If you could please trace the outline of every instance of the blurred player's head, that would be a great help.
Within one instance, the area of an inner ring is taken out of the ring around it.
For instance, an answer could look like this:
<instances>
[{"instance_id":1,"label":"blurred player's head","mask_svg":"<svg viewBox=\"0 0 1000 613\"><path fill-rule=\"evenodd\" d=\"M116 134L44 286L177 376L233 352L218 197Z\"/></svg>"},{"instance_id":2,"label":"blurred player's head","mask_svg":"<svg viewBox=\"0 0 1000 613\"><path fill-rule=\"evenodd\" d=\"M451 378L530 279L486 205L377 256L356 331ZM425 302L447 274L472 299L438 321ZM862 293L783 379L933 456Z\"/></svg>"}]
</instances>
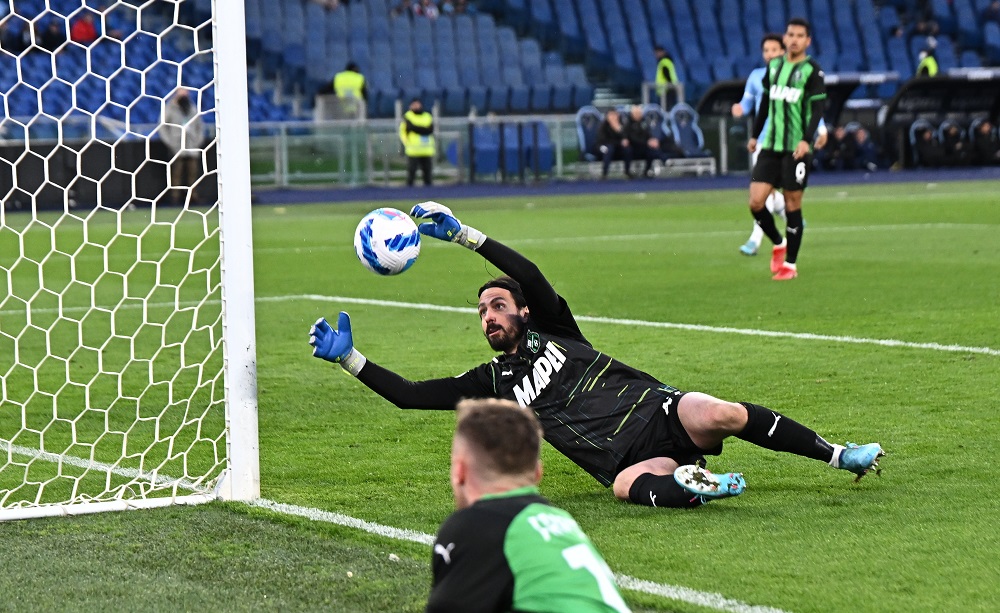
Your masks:
<instances>
[{"instance_id":1,"label":"blurred player's head","mask_svg":"<svg viewBox=\"0 0 1000 613\"><path fill-rule=\"evenodd\" d=\"M764 60L765 64L785 53L785 46L782 35L775 33L768 33L762 38L761 45L762 56Z\"/></svg>"},{"instance_id":2,"label":"blurred player's head","mask_svg":"<svg viewBox=\"0 0 1000 613\"><path fill-rule=\"evenodd\" d=\"M501 276L486 283L480 288L478 309L484 334L493 350L508 353L514 353L524 333L524 327L528 317L528 308L520 285L513 279L507 276Z\"/></svg>"},{"instance_id":3,"label":"blurred player's head","mask_svg":"<svg viewBox=\"0 0 1000 613\"><path fill-rule=\"evenodd\" d=\"M797 17L789 20L784 35L783 40L790 60L797 61L805 55L806 50L811 43L811 31L809 23L806 19Z\"/></svg>"},{"instance_id":4,"label":"blurred player's head","mask_svg":"<svg viewBox=\"0 0 1000 613\"><path fill-rule=\"evenodd\" d=\"M498 493L536 484L540 481L542 473L540 450L542 431L537 419L531 409L522 409L512 401L496 399L475 399L461 401L457 407L458 420L452 446L451 467L451 482L457 508L462 509L473 503L483 494Z\"/></svg>"}]
</instances>

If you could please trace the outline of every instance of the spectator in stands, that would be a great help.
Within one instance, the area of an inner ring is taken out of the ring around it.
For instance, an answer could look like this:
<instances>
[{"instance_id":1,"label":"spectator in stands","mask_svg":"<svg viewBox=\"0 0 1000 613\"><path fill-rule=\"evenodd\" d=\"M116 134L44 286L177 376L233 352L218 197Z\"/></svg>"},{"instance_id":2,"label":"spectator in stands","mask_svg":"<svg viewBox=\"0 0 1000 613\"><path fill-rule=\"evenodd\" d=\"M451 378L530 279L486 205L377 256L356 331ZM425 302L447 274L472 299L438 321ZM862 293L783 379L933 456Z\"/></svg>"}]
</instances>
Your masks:
<instances>
[{"instance_id":1,"label":"spectator in stands","mask_svg":"<svg viewBox=\"0 0 1000 613\"><path fill-rule=\"evenodd\" d=\"M404 148L404 152L408 162L407 173L407 186L414 186L416 171L420 168L424 185L430 186L432 182L432 163L436 150L433 121L432 115L424 109L420 98L415 98L410 102L409 109L404 115L399 128L399 136Z\"/></svg>"},{"instance_id":2,"label":"spectator in stands","mask_svg":"<svg viewBox=\"0 0 1000 613\"><path fill-rule=\"evenodd\" d=\"M629 142L625 135L620 115L616 109L610 109L606 114L598 130L597 139L598 148L602 156L602 179L607 179L610 163L615 159L620 159L624 161L626 175L628 175L632 157L632 150L629 146Z\"/></svg>"},{"instance_id":3,"label":"spectator in stands","mask_svg":"<svg viewBox=\"0 0 1000 613\"><path fill-rule=\"evenodd\" d=\"M65 26L65 22L61 20L51 19L40 34L39 39L39 43L42 48L51 52L54 52L66 42L67 38Z\"/></svg>"},{"instance_id":4,"label":"spectator in stands","mask_svg":"<svg viewBox=\"0 0 1000 613\"><path fill-rule=\"evenodd\" d=\"M976 163L982 165L996 165L1000 164L1000 137L994 129L993 125L988 121L982 121L974 130L972 139L973 143L973 158Z\"/></svg>"},{"instance_id":5,"label":"spectator in stands","mask_svg":"<svg viewBox=\"0 0 1000 613\"><path fill-rule=\"evenodd\" d=\"M935 136L932 130L928 129L924 129L917 132L917 139L916 148L918 159L918 164L926 167L937 168L943 166L945 161L944 149Z\"/></svg>"},{"instance_id":6,"label":"spectator in stands","mask_svg":"<svg viewBox=\"0 0 1000 613\"><path fill-rule=\"evenodd\" d=\"M641 159L646 160L642 176L647 177L652 177L652 167L654 160L662 159L659 139L653 136L642 109L641 105L633 105L630 110L630 114L624 129L629 147L632 151L632 158L636 160ZM628 165L626 165L626 174L631 176Z\"/></svg>"},{"instance_id":7,"label":"spectator in stands","mask_svg":"<svg viewBox=\"0 0 1000 613\"><path fill-rule=\"evenodd\" d=\"M170 204L180 205L183 192L189 192L188 203L196 203L200 201L197 192L197 185L202 173L201 160L205 135L203 122L196 104L191 99L190 91L180 87L166 104L162 124L159 131L161 139L170 152Z\"/></svg>"},{"instance_id":8,"label":"spectator in stands","mask_svg":"<svg viewBox=\"0 0 1000 613\"><path fill-rule=\"evenodd\" d=\"M1000 0L993 0L982 12L982 20L984 23L990 21L1000 23Z\"/></svg>"},{"instance_id":9,"label":"spectator in stands","mask_svg":"<svg viewBox=\"0 0 1000 613\"><path fill-rule=\"evenodd\" d=\"M960 127L956 123L951 122L942 130L941 144L943 148L946 162L950 165L957 166L963 166L968 165L971 161L970 148Z\"/></svg>"},{"instance_id":10,"label":"spectator in stands","mask_svg":"<svg viewBox=\"0 0 1000 613\"><path fill-rule=\"evenodd\" d=\"M917 36L928 37L935 37L940 33L940 28L936 21L927 19L920 19L915 23L910 35L910 39Z\"/></svg>"},{"instance_id":11,"label":"spectator in stands","mask_svg":"<svg viewBox=\"0 0 1000 613\"><path fill-rule=\"evenodd\" d=\"M848 158L852 158L853 149L850 143L847 131L844 126L837 126L834 130L829 145L824 149L825 153L823 163L823 167L828 170L842 170L847 166Z\"/></svg>"},{"instance_id":12,"label":"spectator in stands","mask_svg":"<svg viewBox=\"0 0 1000 613\"><path fill-rule=\"evenodd\" d=\"M919 56L919 63L916 70L916 77L933 77L937 76L939 69L934 48L929 46L920 51Z\"/></svg>"},{"instance_id":13,"label":"spectator in stands","mask_svg":"<svg viewBox=\"0 0 1000 613\"><path fill-rule=\"evenodd\" d=\"M657 46L653 49L657 60L656 71L656 91L661 103L665 109L670 109L676 102L678 98L676 90L668 86L679 86L679 80L677 75L675 63L669 53L661 46Z\"/></svg>"},{"instance_id":14,"label":"spectator in stands","mask_svg":"<svg viewBox=\"0 0 1000 613\"><path fill-rule=\"evenodd\" d=\"M855 168L862 169L872 172L878 170L878 150L871 138L868 130L863 127L859 127L854 133L853 136L855 143Z\"/></svg>"},{"instance_id":15,"label":"spectator in stands","mask_svg":"<svg viewBox=\"0 0 1000 613\"><path fill-rule=\"evenodd\" d=\"M440 12L437 6L433 0L422 0L421 5L421 14L429 19L435 19L440 16Z\"/></svg>"},{"instance_id":16,"label":"spectator in stands","mask_svg":"<svg viewBox=\"0 0 1000 613\"><path fill-rule=\"evenodd\" d=\"M71 26L70 35L71 40L80 44L88 45L94 42L98 38L98 33L93 12L87 11L73 22Z\"/></svg>"}]
</instances>

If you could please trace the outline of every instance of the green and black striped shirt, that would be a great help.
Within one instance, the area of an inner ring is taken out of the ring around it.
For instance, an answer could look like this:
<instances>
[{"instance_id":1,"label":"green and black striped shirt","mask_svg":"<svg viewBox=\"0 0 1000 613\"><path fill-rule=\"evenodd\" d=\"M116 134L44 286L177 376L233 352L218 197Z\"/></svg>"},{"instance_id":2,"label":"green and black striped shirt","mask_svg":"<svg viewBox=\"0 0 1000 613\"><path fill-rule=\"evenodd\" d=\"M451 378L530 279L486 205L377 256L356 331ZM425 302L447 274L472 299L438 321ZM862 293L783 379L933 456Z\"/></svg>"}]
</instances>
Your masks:
<instances>
[{"instance_id":1,"label":"green and black striped shirt","mask_svg":"<svg viewBox=\"0 0 1000 613\"><path fill-rule=\"evenodd\" d=\"M755 126L754 134L759 134L758 143L760 148L782 153L792 153L800 141L806 141L811 143L822 114L826 93L823 73L819 65L809 56L798 62L792 63L783 56L770 60L762 82L764 93ZM764 119L771 119L763 133Z\"/></svg>"}]
</instances>

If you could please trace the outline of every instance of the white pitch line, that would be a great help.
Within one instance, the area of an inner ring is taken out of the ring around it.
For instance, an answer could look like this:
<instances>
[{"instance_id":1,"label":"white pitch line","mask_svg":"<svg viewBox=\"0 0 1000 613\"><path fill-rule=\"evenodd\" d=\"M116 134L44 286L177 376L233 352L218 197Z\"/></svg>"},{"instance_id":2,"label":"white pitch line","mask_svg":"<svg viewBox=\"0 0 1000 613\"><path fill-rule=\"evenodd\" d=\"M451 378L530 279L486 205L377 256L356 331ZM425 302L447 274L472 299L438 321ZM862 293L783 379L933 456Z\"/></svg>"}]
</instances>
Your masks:
<instances>
[{"instance_id":1,"label":"white pitch line","mask_svg":"<svg viewBox=\"0 0 1000 613\"><path fill-rule=\"evenodd\" d=\"M364 531L378 536L430 546L436 541L433 535L413 530L388 526L329 511L277 502L265 498L247 502L248 506L265 509L276 513L301 517L314 521L330 523ZM770 607L751 605L724 597L720 594L700 591L685 587L657 583L616 573L616 579L622 588L701 606L729 613L787 613L783 610ZM18 455L30 457L59 464L65 464L132 478L141 477L162 485L167 484L190 490L201 490L191 481L173 478L166 475L156 475L83 458L52 453L11 444L7 441L0 440L0 449Z\"/></svg>"},{"instance_id":2,"label":"white pitch line","mask_svg":"<svg viewBox=\"0 0 1000 613\"><path fill-rule=\"evenodd\" d=\"M786 613L782 610L770 607L752 605L728 598L716 593L704 592L681 586L657 583L616 573L616 579L622 588L675 600L730 613ZM429 546L434 543L435 537L430 534L373 523L337 513L333 513L317 509L274 502L266 499L260 499L247 504L255 507L267 509L276 512L363 530L370 533L398 540L410 541Z\"/></svg>"},{"instance_id":3,"label":"white pitch line","mask_svg":"<svg viewBox=\"0 0 1000 613\"><path fill-rule=\"evenodd\" d=\"M588 316L576 316L576 320L596 323L728 334L855 344L861 344L962 353L975 353L1000 357L1000 349L928 342L924 343L891 339L879 339L838 335L827 335L703 325ZM385 307L460 313L475 315L477 310L467 307L454 307L442 305L310 294L258 297L255 302L281 302L293 300L311 300L323 302L335 302ZM177 309L219 303L219 301L200 302L150 303L147 308L161 307ZM33 314L54 312L65 313L87 310L91 307L65 307L52 309L32 309ZM140 308L139 305L128 304L119 308ZM13 314L21 311L0 311Z\"/></svg>"},{"instance_id":4,"label":"white pitch line","mask_svg":"<svg viewBox=\"0 0 1000 613\"><path fill-rule=\"evenodd\" d=\"M578 321L617 325L670 329L677 329L691 331L766 337L854 344L862 344L938 351L982 354L1000 357L1000 350L988 347L976 347L915 342L892 339L880 339L860 337L777 331L728 327L720 327L703 325L587 316L575 316ZM466 307L454 307L422 303L415 303L336 296L329 296L310 294L293 296L258 297L258 302L278 302L288 300L306 300L385 307L463 313L475 316L477 310Z\"/></svg>"},{"instance_id":5,"label":"white pitch line","mask_svg":"<svg viewBox=\"0 0 1000 613\"><path fill-rule=\"evenodd\" d=\"M626 242L642 240L691 239L734 236L745 234L745 229L726 230L607 235L551 236L535 238L512 238L502 239L505 244L514 245L553 244L591 242ZM904 231L908 230L929 231L954 230L997 230L997 225L974 223L967 224L951 223L928 223L924 224L876 224L845 226L809 226L809 233L849 233L879 231ZM263 247L254 249L255 253L268 254L301 253L340 250L341 246L327 244L289 247ZM448 243L440 241L424 241L421 248L432 248L447 247Z\"/></svg>"}]
</instances>

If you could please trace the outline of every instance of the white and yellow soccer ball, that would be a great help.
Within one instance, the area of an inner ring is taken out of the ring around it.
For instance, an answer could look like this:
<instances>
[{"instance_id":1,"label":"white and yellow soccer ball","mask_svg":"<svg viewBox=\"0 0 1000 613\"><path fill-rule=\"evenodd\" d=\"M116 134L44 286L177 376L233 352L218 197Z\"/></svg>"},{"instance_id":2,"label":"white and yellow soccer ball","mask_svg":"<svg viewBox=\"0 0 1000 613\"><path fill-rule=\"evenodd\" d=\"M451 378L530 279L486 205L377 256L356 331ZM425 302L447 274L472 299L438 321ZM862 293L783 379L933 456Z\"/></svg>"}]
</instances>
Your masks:
<instances>
[{"instance_id":1,"label":"white and yellow soccer ball","mask_svg":"<svg viewBox=\"0 0 1000 613\"><path fill-rule=\"evenodd\" d=\"M412 266L420 253L420 234L414 221L406 214L396 209L387 207L374 210L365 216L359 224L355 233L354 244L357 256L365 268L377 274L385 276L400 274Z\"/></svg>"}]
</instances>

